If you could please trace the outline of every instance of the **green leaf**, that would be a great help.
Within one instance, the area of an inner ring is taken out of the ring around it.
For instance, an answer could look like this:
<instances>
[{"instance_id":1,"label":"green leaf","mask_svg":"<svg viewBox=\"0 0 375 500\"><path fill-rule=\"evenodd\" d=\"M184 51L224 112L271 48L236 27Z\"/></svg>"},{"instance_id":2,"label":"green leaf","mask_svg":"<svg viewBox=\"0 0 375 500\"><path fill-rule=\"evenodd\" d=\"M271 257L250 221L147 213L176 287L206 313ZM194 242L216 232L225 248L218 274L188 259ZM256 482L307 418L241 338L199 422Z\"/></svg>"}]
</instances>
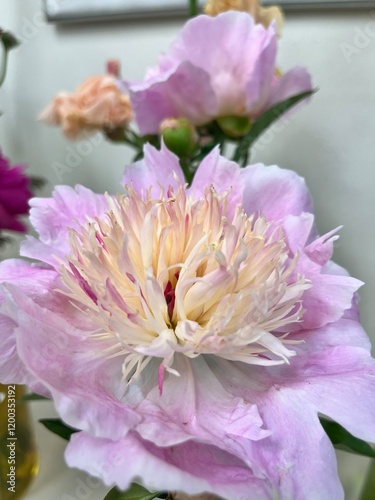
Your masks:
<instances>
[{"instance_id":1,"label":"green leaf","mask_svg":"<svg viewBox=\"0 0 375 500\"><path fill-rule=\"evenodd\" d=\"M375 449L368 443L362 440L355 437L346 430L340 425L335 422L326 419L321 417L320 420L322 426L327 434L333 445L337 448L371 458L375 458Z\"/></svg>"},{"instance_id":2,"label":"green leaf","mask_svg":"<svg viewBox=\"0 0 375 500\"><path fill-rule=\"evenodd\" d=\"M60 419L55 418L51 419L40 419L39 422L43 424L47 429L61 437L66 440L69 440L72 434L73 434L79 431L71 427L62 422Z\"/></svg>"},{"instance_id":3,"label":"green leaf","mask_svg":"<svg viewBox=\"0 0 375 500\"><path fill-rule=\"evenodd\" d=\"M317 90L311 90L291 97L286 100L275 105L269 109L255 121L250 131L243 137L238 146L233 157L233 161L240 162L244 165L244 160L247 160L249 149L259 136L282 115L301 101L312 95Z\"/></svg>"},{"instance_id":4,"label":"green leaf","mask_svg":"<svg viewBox=\"0 0 375 500\"><path fill-rule=\"evenodd\" d=\"M151 493L140 485L133 483L130 488L125 492L120 491L116 487L111 490L106 496L104 500L151 500L158 497L160 495L162 495L162 492Z\"/></svg>"},{"instance_id":5,"label":"green leaf","mask_svg":"<svg viewBox=\"0 0 375 500\"><path fill-rule=\"evenodd\" d=\"M43 400L45 401L50 399L48 398L35 393L30 393L25 395L20 398L20 401L24 402L31 401L36 401Z\"/></svg>"}]
</instances>

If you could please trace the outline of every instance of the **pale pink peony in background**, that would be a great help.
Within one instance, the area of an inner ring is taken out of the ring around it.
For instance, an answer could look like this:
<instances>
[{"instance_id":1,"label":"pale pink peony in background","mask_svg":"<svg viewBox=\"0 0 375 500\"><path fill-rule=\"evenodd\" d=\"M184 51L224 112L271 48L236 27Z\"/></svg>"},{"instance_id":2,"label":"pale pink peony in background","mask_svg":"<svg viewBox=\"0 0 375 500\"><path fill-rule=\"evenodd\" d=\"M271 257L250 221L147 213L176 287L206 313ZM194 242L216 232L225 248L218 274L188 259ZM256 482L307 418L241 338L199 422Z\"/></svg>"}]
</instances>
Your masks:
<instances>
[{"instance_id":1,"label":"pale pink peony in background","mask_svg":"<svg viewBox=\"0 0 375 500\"><path fill-rule=\"evenodd\" d=\"M195 125L204 125L219 117L232 116L245 116L254 121L264 112L275 104L295 95L312 89L311 77L304 68L296 67L281 76L276 70L277 39L273 25L266 29L261 24L255 24L254 20L248 13L229 11L214 17L202 15L191 20L183 27L176 40L165 54L161 55L158 66L149 70L143 82L134 82L129 85L131 99L136 121L142 134L158 133L162 120L169 118L185 118Z\"/></svg>"},{"instance_id":2,"label":"pale pink peony in background","mask_svg":"<svg viewBox=\"0 0 375 500\"><path fill-rule=\"evenodd\" d=\"M109 75L91 77L79 86L74 93L59 93L39 117L51 125L61 125L66 136L70 139L76 139L85 131L91 132L95 130L105 128L112 129L118 127L124 127L129 124L132 118L132 112L129 97L120 90L116 77L116 75L109 74Z\"/></svg>"},{"instance_id":3,"label":"pale pink peony in background","mask_svg":"<svg viewBox=\"0 0 375 500\"><path fill-rule=\"evenodd\" d=\"M360 438L375 442L375 367L368 338L359 323L354 294L361 283L331 261L336 231L320 238L315 230L310 197L303 180L293 172L259 164L243 168L220 156L217 148L202 161L191 187L187 190L177 157L163 147L161 152L147 145L144 159L125 169L126 194L112 197L97 195L83 188L57 187L53 198L32 200L31 220L40 238L28 238L21 249L24 256L40 260L35 264L14 260L0 263L0 380L5 383L28 382L39 392L51 395L63 420L81 431L73 435L66 452L67 463L102 478L106 485L126 489L135 478L151 490L179 491L192 495L208 492L229 500L260 500L278 498L285 500L343 500L333 447L319 422L318 413L331 417Z\"/></svg>"}]
</instances>

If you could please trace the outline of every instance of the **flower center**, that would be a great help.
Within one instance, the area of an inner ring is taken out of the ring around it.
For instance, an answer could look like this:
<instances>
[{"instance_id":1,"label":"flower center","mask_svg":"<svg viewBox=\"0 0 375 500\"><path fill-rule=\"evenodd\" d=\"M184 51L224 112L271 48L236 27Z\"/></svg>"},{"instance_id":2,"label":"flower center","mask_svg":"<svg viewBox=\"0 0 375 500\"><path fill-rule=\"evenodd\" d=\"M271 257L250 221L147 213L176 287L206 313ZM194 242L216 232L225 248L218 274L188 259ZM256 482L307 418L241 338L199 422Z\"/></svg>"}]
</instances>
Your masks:
<instances>
[{"instance_id":1,"label":"flower center","mask_svg":"<svg viewBox=\"0 0 375 500\"><path fill-rule=\"evenodd\" d=\"M302 315L301 298L304 291L310 286L304 277L295 274L295 260L290 260L281 229L272 229L263 217L247 216L239 206L230 220L227 216L227 194L219 196L212 187L207 188L203 197L198 200L189 197L184 186L180 185L176 191L161 192L159 199L152 199L150 192L142 199L130 187L127 194L113 198L108 197L108 212L104 217L90 222L70 234L71 253L61 271L65 294L97 323L98 333L94 335L98 343L98 351L124 357L124 377L137 376L153 357L161 358L163 369L171 370L174 354L178 352L192 358L204 354L212 354L228 359L263 365L284 363L295 353L286 347L288 326L299 321Z\"/></svg>"},{"instance_id":2,"label":"flower center","mask_svg":"<svg viewBox=\"0 0 375 500\"><path fill-rule=\"evenodd\" d=\"M169 280L164 291L164 296L167 304L168 310L168 315L171 323L172 325L172 321L175 303L175 290L172 285L172 284ZM178 273L175 274L176 280L178 280L179 273L178 275Z\"/></svg>"}]
</instances>

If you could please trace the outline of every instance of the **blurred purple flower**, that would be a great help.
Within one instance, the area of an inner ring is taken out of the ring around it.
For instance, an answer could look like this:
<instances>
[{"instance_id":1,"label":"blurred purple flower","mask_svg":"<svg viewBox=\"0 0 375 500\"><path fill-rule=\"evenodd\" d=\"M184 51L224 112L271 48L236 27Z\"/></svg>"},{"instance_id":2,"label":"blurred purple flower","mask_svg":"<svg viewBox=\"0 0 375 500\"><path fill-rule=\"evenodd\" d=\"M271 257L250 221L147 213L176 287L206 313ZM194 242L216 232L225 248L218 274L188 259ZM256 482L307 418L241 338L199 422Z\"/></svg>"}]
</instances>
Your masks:
<instances>
[{"instance_id":1,"label":"blurred purple flower","mask_svg":"<svg viewBox=\"0 0 375 500\"><path fill-rule=\"evenodd\" d=\"M295 95L312 89L311 78L305 68L297 67L281 76L275 66L277 43L274 25L267 28L255 23L252 17L247 13L230 11L215 17L201 15L189 21L184 27L168 52L160 57L159 65L148 72L143 82L130 84L131 99L137 123L142 134L158 133L161 122L167 118L186 118L194 125L205 125L217 117L234 116L246 116L253 120L275 104Z\"/></svg>"},{"instance_id":2,"label":"blurred purple flower","mask_svg":"<svg viewBox=\"0 0 375 500\"><path fill-rule=\"evenodd\" d=\"M24 173L25 165L11 166L9 160L3 156L0 149L0 230L5 229L20 232L26 232L26 226L18 220L18 216L27 214L29 210L28 200L33 196L30 187L30 179Z\"/></svg>"},{"instance_id":3,"label":"blurred purple flower","mask_svg":"<svg viewBox=\"0 0 375 500\"><path fill-rule=\"evenodd\" d=\"M84 188L57 187L52 199L32 199L31 220L40 238L28 237L21 250L23 256L40 260L38 265L13 259L0 264L0 382L5 383L28 383L37 391L51 396L63 420L81 431L73 435L66 452L67 463L101 477L106 484L126 489L135 478L151 490L182 491L191 495L206 491L229 500L304 499L343 500L333 447L318 419L318 413L330 417L364 440L375 441L375 361L371 358L369 340L358 321L355 294L361 283L331 261L336 230L320 238L316 233L310 197L303 180L295 172L257 164L241 169L214 150L202 161L191 187L186 189L178 158L163 147L160 152L146 145L144 159L127 168L123 181L127 193L114 198L95 194Z\"/></svg>"}]
</instances>

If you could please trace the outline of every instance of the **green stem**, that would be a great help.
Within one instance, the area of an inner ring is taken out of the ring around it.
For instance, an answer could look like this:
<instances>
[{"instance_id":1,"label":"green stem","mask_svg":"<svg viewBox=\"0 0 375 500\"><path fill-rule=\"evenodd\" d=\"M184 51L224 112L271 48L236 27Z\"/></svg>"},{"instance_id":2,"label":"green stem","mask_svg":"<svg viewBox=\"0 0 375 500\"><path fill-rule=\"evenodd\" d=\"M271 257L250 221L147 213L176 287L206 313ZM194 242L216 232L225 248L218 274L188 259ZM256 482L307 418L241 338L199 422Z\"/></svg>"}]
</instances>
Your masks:
<instances>
[{"instance_id":1,"label":"green stem","mask_svg":"<svg viewBox=\"0 0 375 500\"><path fill-rule=\"evenodd\" d=\"M365 483L360 496L360 500L373 500L374 498L375 486L375 460L372 460L368 470L367 473Z\"/></svg>"},{"instance_id":2,"label":"green stem","mask_svg":"<svg viewBox=\"0 0 375 500\"><path fill-rule=\"evenodd\" d=\"M138 139L135 137L129 137L128 130L121 127L114 129L104 129L105 134L107 138L113 142L118 143L124 143L129 145L134 148L138 151L142 150L143 143L139 143Z\"/></svg>"},{"instance_id":3,"label":"green stem","mask_svg":"<svg viewBox=\"0 0 375 500\"><path fill-rule=\"evenodd\" d=\"M185 179L189 186L191 184L194 177L194 172L192 171L190 161L186 158L180 158L180 165L185 177Z\"/></svg>"},{"instance_id":4,"label":"green stem","mask_svg":"<svg viewBox=\"0 0 375 500\"><path fill-rule=\"evenodd\" d=\"M236 162L237 163L242 167L243 167L247 166L249 161L250 151L249 149L241 151L241 143L236 149L231 159L231 160Z\"/></svg>"},{"instance_id":5,"label":"green stem","mask_svg":"<svg viewBox=\"0 0 375 500\"><path fill-rule=\"evenodd\" d=\"M127 136L125 131L125 134L128 140L130 141L140 149L142 149L144 144L144 140L137 134L133 131L129 129L127 129Z\"/></svg>"},{"instance_id":6,"label":"green stem","mask_svg":"<svg viewBox=\"0 0 375 500\"><path fill-rule=\"evenodd\" d=\"M3 56L0 74L0 87L1 87L5 79L6 74L7 70L8 55L8 51L4 46Z\"/></svg>"},{"instance_id":7,"label":"green stem","mask_svg":"<svg viewBox=\"0 0 375 500\"><path fill-rule=\"evenodd\" d=\"M198 12L198 9L197 0L189 0L189 15L190 17L194 17L197 16Z\"/></svg>"}]
</instances>

